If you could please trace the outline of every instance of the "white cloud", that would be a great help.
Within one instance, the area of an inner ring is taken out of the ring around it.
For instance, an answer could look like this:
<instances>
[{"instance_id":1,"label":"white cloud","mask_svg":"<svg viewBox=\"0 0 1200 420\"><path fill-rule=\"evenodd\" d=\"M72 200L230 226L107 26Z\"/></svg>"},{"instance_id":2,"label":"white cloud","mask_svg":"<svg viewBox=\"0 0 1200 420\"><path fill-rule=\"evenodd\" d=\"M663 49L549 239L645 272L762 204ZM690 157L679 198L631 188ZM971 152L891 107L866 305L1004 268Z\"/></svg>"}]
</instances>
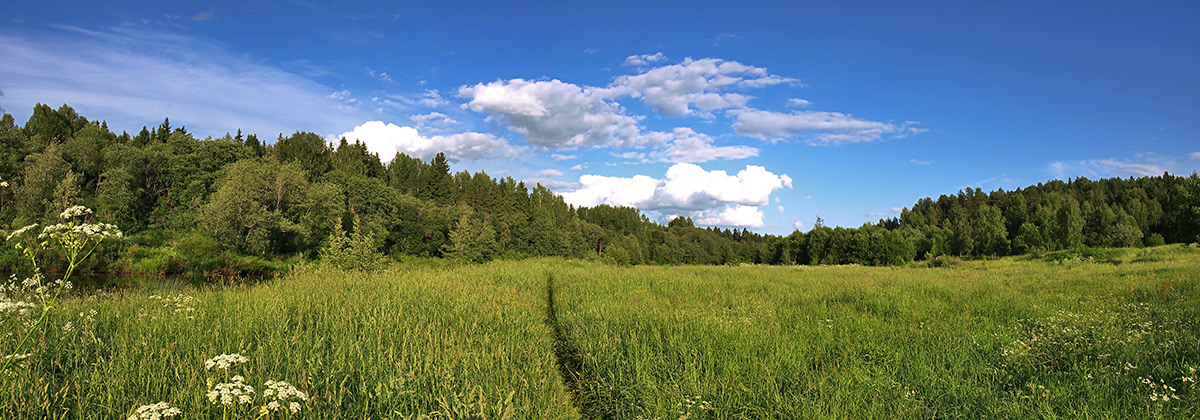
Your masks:
<instances>
[{"instance_id":1,"label":"white cloud","mask_svg":"<svg viewBox=\"0 0 1200 420\"><path fill-rule=\"evenodd\" d=\"M410 115L410 119L419 124L430 124L430 123L442 125L457 125L462 123L440 112L431 112L427 114Z\"/></svg>"},{"instance_id":2,"label":"white cloud","mask_svg":"<svg viewBox=\"0 0 1200 420\"><path fill-rule=\"evenodd\" d=\"M586 164L577 164L573 166L570 169L574 171L578 171L586 168Z\"/></svg>"},{"instance_id":3,"label":"white cloud","mask_svg":"<svg viewBox=\"0 0 1200 420\"><path fill-rule=\"evenodd\" d=\"M1196 152L1195 152L1188 154L1188 158L1192 160L1196 160L1200 159L1200 151Z\"/></svg>"},{"instance_id":4,"label":"white cloud","mask_svg":"<svg viewBox=\"0 0 1200 420\"><path fill-rule=\"evenodd\" d=\"M802 221L798 218L792 218L793 225L794 229L798 230L802 229L804 225Z\"/></svg>"},{"instance_id":5,"label":"white cloud","mask_svg":"<svg viewBox=\"0 0 1200 420\"><path fill-rule=\"evenodd\" d=\"M736 227L745 227L758 228L764 226L763 219L763 212L756 206L735 205L722 208L702 211L695 213L690 216L696 224L703 226Z\"/></svg>"},{"instance_id":6,"label":"white cloud","mask_svg":"<svg viewBox=\"0 0 1200 420\"><path fill-rule=\"evenodd\" d=\"M1058 179L1064 179L1076 177L1084 177L1095 179L1111 177L1142 176L1158 176L1166 172L1176 172L1174 162L1169 160L1158 163L1136 162L1126 162L1113 159L1088 159L1076 161L1058 161L1050 163L1047 167L1052 176Z\"/></svg>"},{"instance_id":7,"label":"white cloud","mask_svg":"<svg viewBox=\"0 0 1200 420\"><path fill-rule=\"evenodd\" d=\"M932 164L934 162L931 160L925 160L911 159L910 158L909 163L913 165L923 166Z\"/></svg>"},{"instance_id":8,"label":"white cloud","mask_svg":"<svg viewBox=\"0 0 1200 420\"><path fill-rule=\"evenodd\" d=\"M653 54L633 55L627 57L623 65L628 66L634 66L643 67L648 65L666 60L666 56L661 52Z\"/></svg>"},{"instance_id":9,"label":"white cloud","mask_svg":"<svg viewBox=\"0 0 1200 420\"><path fill-rule=\"evenodd\" d=\"M677 163L668 169L664 178L658 179L642 175L630 177L613 177L594 175L584 175L579 178L580 187L573 191L561 194L566 202L579 206L592 206L603 204L634 207L664 216L686 215L708 225L762 227L762 214L758 207L769 204L770 194L779 189L792 187L792 179L785 174L776 175L759 166L749 165L733 176L721 170L707 171L696 165L688 163Z\"/></svg>"},{"instance_id":10,"label":"white cloud","mask_svg":"<svg viewBox=\"0 0 1200 420\"><path fill-rule=\"evenodd\" d=\"M806 201L811 200L812 200L812 196L810 195L802 198L802 199Z\"/></svg>"},{"instance_id":11,"label":"white cloud","mask_svg":"<svg viewBox=\"0 0 1200 420\"><path fill-rule=\"evenodd\" d=\"M579 156L572 154L564 154L552 153L550 156L552 159L560 161L576 159Z\"/></svg>"},{"instance_id":12,"label":"white cloud","mask_svg":"<svg viewBox=\"0 0 1200 420\"><path fill-rule=\"evenodd\" d=\"M801 108L810 106L811 102L807 100L798 98L789 98L787 101L787 106L792 107L797 107Z\"/></svg>"},{"instance_id":13,"label":"white cloud","mask_svg":"<svg viewBox=\"0 0 1200 420\"><path fill-rule=\"evenodd\" d=\"M1124 173L1137 176L1155 176L1162 175L1166 170L1164 167L1154 164L1121 162L1113 160L1101 160L1096 163L1104 166L1109 167L1118 172Z\"/></svg>"},{"instance_id":14,"label":"white cloud","mask_svg":"<svg viewBox=\"0 0 1200 420\"><path fill-rule=\"evenodd\" d=\"M743 94L723 91L738 88L760 88L776 84L798 82L793 79L769 74L765 68L749 66L737 62L711 58L696 60L688 58L678 64L657 67L635 75L620 76L614 81L613 86L634 97L639 97L660 114L672 116L697 115L712 118L711 111L723 109L744 107L751 97Z\"/></svg>"},{"instance_id":15,"label":"white cloud","mask_svg":"<svg viewBox=\"0 0 1200 420\"><path fill-rule=\"evenodd\" d=\"M502 119L515 131L522 134L530 145L543 149L609 145L623 147L650 144L660 141L659 137L643 135L638 124L640 117L626 115L618 104L608 101L614 94L613 90L580 86L555 80L545 81L527 81L522 78L460 87L459 95L470 100L464 107Z\"/></svg>"},{"instance_id":16,"label":"white cloud","mask_svg":"<svg viewBox=\"0 0 1200 420\"><path fill-rule=\"evenodd\" d=\"M785 207L783 206L778 206L777 209L780 214L784 214L785 212Z\"/></svg>"},{"instance_id":17,"label":"white cloud","mask_svg":"<svg viewBox=\"0 0 1200 420\"><path fill-rule=\"evenodd\" d=\"M713 146L713 139L709 136L685 127L675 128L672 134L673 139L667 144L666 148L649 154L650 160L675 163L692 162L705 162L718 159L742 159L759 155L759 149L748 146Z\"/></svg>"},{"instance_id":18,"label":"white cloud","mask_svg":"<svg viewBox=\"0 0 1200 420\"><path fill-rule=\"evenodd\" d=\"M924 131L914 126L915 122L906 122L900 125L860 119L848 114L820 111L795 111L791 113L783 113L749 108L729 111L729 114L736 117L733 127L737 134L773 141L794 138L803 137L805 142L812 145L835 145L844 143L867 142L882 139L886 134L894 138L899 138Z\"/></svg>"},{"instance_id":19,"label":"white cloud","mask_svg":"<svg viewBox=\"0 0 1200 420\"><path fill-rule=\"evenodd\" d=\"M580 183L562 181L544 177L538 177L534 178L530 178L522 180L525 184L530 186L539 184L552 190L575 189L580 187Z\"/></svg>"},{"instance_id":20,"label":"white cloud","mask_svg":"<svg viewBox=\"0 0 1200 420\"><path fill-rule=\"evenodd\" d=\"M349 141L359 140L366 144L369 151L377 154L386 162L391 160L397 152L427 160L432 158L439 152L444 152L447 158L453 160L471 160L514 156L519 153L503 139L489 134L470 132L428 137L420 135L416 128L377 121L368 121L341 135Z\"/></svg>"},{"instance_id":21,"label":"white cloud","mask_svg":"<svg viewBox=\"0 0 1200 420\"><path fill-rule=\"evenodd\" d=\"M544 169L538 173L538 177L555 177L563 175L563 172L553 169Z\"/></svg>"},{"instance_id":22,"label":"white cloud","mask_svg":"<svg viewBox=\"0 0 1200 420\"><path fill-rule=\"evenodd\" d=\"M259 59L229 52L215 45L189 37L131 28L113 28L101 32L58 26L59 32L34 38L0 35L0 87L5 93L3 105L11 112L32 109L35 103L68 104L89 118L106 120L113 129L135 132L142 125L155 126L168 116L176 125L185 125L193 134L218 136L238 129L267 138L300 130L330 133L341 127L351 126L365 117L341 100L329 97L333 89L292 73L264 64Z\"/></svg>"}]
</instances>

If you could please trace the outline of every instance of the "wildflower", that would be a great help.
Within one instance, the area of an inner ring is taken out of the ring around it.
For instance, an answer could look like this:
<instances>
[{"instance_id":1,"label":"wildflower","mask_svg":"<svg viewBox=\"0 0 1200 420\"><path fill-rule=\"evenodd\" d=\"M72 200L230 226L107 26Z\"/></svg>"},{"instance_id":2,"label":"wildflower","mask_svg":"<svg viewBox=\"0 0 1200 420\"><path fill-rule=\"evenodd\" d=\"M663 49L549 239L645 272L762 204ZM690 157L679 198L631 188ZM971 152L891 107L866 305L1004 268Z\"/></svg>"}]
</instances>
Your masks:
<instances>
[{"instance_id":1,"label":"wildflower","mask_svg":"<svg viewBox=\"0 0 1200 420\"><path fill-rule=\"evenodd\" d=\"M75 205L69 208L60 213L59 217L63 219L70 219L82 216L88 214L92 214L92 210L84 206Z\"/></svg>"},{"instance_id":2,"label":"wildflower","mask_svg":"<svg viewBox=\"0 0 1200 420\"><path fill-rule=\"evenodd\" d=\"M17 300L11 300L5 297L0 297L0 313L16 313L21 316L26 316L30 314L33 309L37 308L37 305L33 303Z\"/></svg>"},{"instance_id":3,"label":"wildflower","mask_svg":"<svg viewBox=\"0 0 1200 420\"><path fill-rule=\"evenodd\" d=\"M127 420L158 420L167 417L172 417L183 414L181 410L171 406L165 402L160 402L155 404L141 406L136 409L134 414L129 416Z\"/></svg>"},{"instance_id":4,"label":"wildflower","mask_svg":"<svg viewBox=\"0 0 1200 420\"><path fill-rule=\"evenodd\" d=\"M15 237L19 236L29 230L34 228L38 225L36 224L31 224L23 227L12 232L6 237L6 241L11 241Z\"/></svg>"},{"instance_id":5,"label":"wildflower","mask_svg":"<svg viewBox=\"0 0 1200 420\"><path fill-rule=\"evenodd\" d=\"M263 397L272 398L260 411L264 413L268 411L279 411L282 407L282 403L287 403L288 410L294 413L298 413L302 409L301 401L307 401L307 395L290 384L282 381L269 381L264 384L266 388L262 393Z\"/></svg>"},{"instance_id":6,"label":"wildflower","mask_svg":"<svg viewBox=\"0 0 1200 420\"><path fill-rule=\"evenodd\" d=\"M206 361L205 364L206 370L210 370L215 367L220 369L227 370L231 367L248 361L248 359L241 355L235 353L233 354L222 354Z\"/></svg>"},{"instance_id":7,"label":"wildflower","mask_svg":"<svg viewBox=\"0 0 1200 420\"><path fill-rule=\"evenodd\" d=\"M244 376L236 375L231 378L232 382L216 384L213 390L209 391L206 395L209 401L214 404L230 405L239 404L250 404L253 400L254 388L244 383Z\"/></svg>"}]
</instances>

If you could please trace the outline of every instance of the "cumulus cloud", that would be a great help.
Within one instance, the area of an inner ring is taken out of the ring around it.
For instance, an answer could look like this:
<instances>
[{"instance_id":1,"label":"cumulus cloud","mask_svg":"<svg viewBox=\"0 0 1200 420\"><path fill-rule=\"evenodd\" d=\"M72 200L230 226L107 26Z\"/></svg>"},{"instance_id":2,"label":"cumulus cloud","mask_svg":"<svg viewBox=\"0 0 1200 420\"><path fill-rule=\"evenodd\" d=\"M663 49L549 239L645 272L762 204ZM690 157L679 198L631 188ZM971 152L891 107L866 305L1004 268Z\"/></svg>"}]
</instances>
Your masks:
<instances>
[{"instance_id":1,"label":"cumulus cloud","mask_svg":"<svg viewBox=\"0 0 1200 420\"><path fill-rule=\"evenodd\" d=\"M856 118L851 115L836 112L814 111L797 111L786 113L748 108L728 111L736 118L733 127L737 134L773 141L797 138L803 138L806 143L813 145L835 145L846 143L866 142L878 140L888 136L898 138L925 131L915 126L916 122L908 122L898 125Z\"/></svg>"},{"instance_id":2,"label":"cumulus cloud","mask_svg":"<svg viewBox=\"0 0 1200 420\"><path fill-rule=\"evenodd\" d=\"M563 175L563 172L553 169L544 169L538 173L538 177L555 177Z\"/></svg>"},{"instance_id":3,"label":"cumulus cloud","mask_svg":"<svg viewBox=\"0 0 1200 420\"><path fill-rule=\"evenodd\" d=\"M785 187L792 188L792 179L786 174L777 175L760 166L749 165L733 176L722 170L707 171L699 166L688 163L677 163L669 168L662 179L641 175L630 177L612 177L596 175L584 175L579 178L579 189L561 194L565 201L578 206L593 206L602 204L634 207L657 214L663 219L676 215L688 216L705 225L722 226L763 227L761 207L769 203L770 194Z\"/></svg>"},{"instance_id":4,"label":"cumulus cloud","mask_svg":"<svg viewBox=\"0 0 1200 420\"><path fill-rule=\"evenodd\" d=\"M514 156L519 152L510 146L505 139L496 137L490 134L467 132L448 135L438 135L427 137L420 135L416 128L377 121L368 121L341 135L349 141L362 141L370 152L376 153L386 162L391 160L397 152L427 160L442 152L451 160L471 160Z\"/></svg>"},{"instance_id":5,"label":"cumulus cloud","mask_svg":"<svg viewBox=\"0 0 1200 420\"><path fill-rule=\"evenodd\" d=\"M678 163L697 163L720 159L740 159L752 157L759 155L759 149L753 147L737 145L733 146L714 146L714 140L709 136L685 127L675 129L669 142L665 148L648 154L649 160L656 161Z\"/></svg>"},{"instance_id":6,"label":"cumulus cloud","mask_svg":"<svg viewBox=\"0 0 1200 420\"><path fill-rule=\"evenodd\" d=\"M694 213L690 216L696 224L703 226L736 227L752 227L756 228L764 226L763 219L763 212L756 206L736 205L719 209L706 210Z\"/></svg>"},{"instance_id":7,"label":"cumulus cloud","mask_svg":"<svg viewBox=\"0 0 1200 420\"><path fill-rule=\"evenodd\" d=\"M243 132L269 136L301 130L325 133L363 121L364 117L343 101L350 96L341 99L330 97L331 88L244 55L231 53L213 44L193 38L160 32L129 28L114 28L99 32L57 25L56 32L35 38L0 35L0 85L5 93L5 104L10 112L31 108L35 103L68 104L90 118L105 119L111 127L133 131L139 126L158 124L165 116L187 126L193 134L218 136L241 128Z\"/></svg>"},{"instance_id":8,"label":"cumulus cloud","mask_svg":"<svg viewBox=\"0 0 1200 420\"><path fill-rule=\"evenodd\" d=\"M744 107L752 97L740 93L724 91L737 88L760 88L781 83L796 83L796 80L770 74L764 68L749 66L737 62L711 58L695 60L688 58L678 64L656 67L636 75L619 76L614 82L613 86L634 97L640 98L658 113L671 116L697 115L712 118L711 111L723 109Z\"/></svg>"},{"instance_id":9,"label":"cumulus cloud","mask_svg":"<svg viewBox=\"0 0 1200 420\"><path fill-rule=\"evenodd\" d=\"M470 100L464 106L474 111L486 113L505 122L515 131L523 135L530 145L543 149L610 145L621 147L651 144L658 141L659 137L643 135L638 124L641 117L627 116L619 105L608 100L614 95L614 90L581 86L556 80L544 81L527 81L522 78L461 87L458 95Z\"/></svg>"},{"instance_id":10,"label":"cumulus cloud","mask_svg":"<svg viewBox=\"0 0 1200 420\"><path fill-rule=\"evenodd\" d=\"M666 56L661 52L653 54L633 55L627 57L623 65L628 66L635 66L642 67L666 60Z\"/></svg>"},{"instance_id":11,"label":"cumulus cloud","mask_svg":"<svg viewBox=\"0 0 1200 420\"><path fill-rule=\"evenodd\" d=\"M553 153L549 156L555 160L561 161L575 159L579 156L572 154L563 154Z\"/></svg>"}]
</instances>

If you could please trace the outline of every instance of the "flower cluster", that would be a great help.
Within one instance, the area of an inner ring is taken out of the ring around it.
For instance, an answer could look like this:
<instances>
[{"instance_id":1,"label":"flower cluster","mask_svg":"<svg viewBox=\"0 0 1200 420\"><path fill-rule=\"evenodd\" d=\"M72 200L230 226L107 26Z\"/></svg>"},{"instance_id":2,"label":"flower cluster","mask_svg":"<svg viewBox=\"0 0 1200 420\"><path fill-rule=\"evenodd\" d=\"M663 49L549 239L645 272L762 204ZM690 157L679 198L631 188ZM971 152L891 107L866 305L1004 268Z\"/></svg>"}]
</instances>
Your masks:
<instances>
[{"instance_id":1,"label":"flower cluster","mask_svg":"<svg viewBox=\"0 0 1200 420\"><path fill-rule=\"evenodd\" d=\"M262 393L263 397L272 399L260 409L264 413L268 411L278 411L283 408L285 404L288 410L292 413L297 413L301 410L302 406L301 402L307 401L307 395L290 384L282 381L269 381L264 384L266 388Z\"/></svg>"},{"instance_id":2,"label":"flower cluster","mask_svg":"<svg viewBox=\"0 0 1200 420\"><path fill-rule=\"evenodd\" d=\"M37 224L31 224L23 227L11 232L10 234L6 236L6 241L11 241L14 237L18 237L30 230L36 228Z\"/></svg>"},{"instance_id":3,"label":"flower cluster","mask_svg":"<svg viewBox=\"0 0 1200 420\"><path fill-rule=\"evenodd\" d=\"M13 299L5 295L0 295L0 313L7 314L16 314L22 316L28 316L32 311L32 310L37 308L36 304L24 301Z\"/></svg>"},{"instance_id":4,"label":"flower cluster","mask_svg":"<svg viewBox=\"0 0 1200 420\"><path fill-rule=\"evenodd\" d=\"M163 418L176 416L182 414L181 410L171 406L165 402L160 402L155 404L141 406L136 409L133 415L128 416L128 420L159 420Z\"/></svg>"},{"instance_id":5,"label":"flower cluster","mask_svg":"<svg viewBox=\"0 0 1200 420\"><path fill-rule=\"evenodd\" d=\"M253 395L255 391L253 387L244 383L244 378L240 375L236 375L231 378L232 382L216 384L213 390L209 391L207 395L208 400L214 404L230 405L239 404L251 404L253 401Z\"/></svg>"},{"instance_id":6,"label":"flower cluster","mask_svg":"<svg viewBox=\"0 0 1200 420\"><path fill-rule=\"evenodd\" d=\"M702 396L699 395L691 396L684 395L683 401L677 404L679 417L679 420L685 420L704 411L714 410L711 402L704 400Z\"/></svg>"},{"instance_id":7,"label":"flower cluster","mask_svg":"<svg viewBox=\"0 0 1200 420\"><path fill-rule=\"evenodd\" d=\"M68 208L58 215L62 219L68 220L90 214L92 214L92 210L84 206L77 205Z\"/></svg>"},{"instance_id":8,"label":"flower cluster","mask_svg":"<svg viewBox=\"0 0 1200 420\"><path fill-rule=\"evenodd\" d=\"M76 235L81 235L89 237L116 238L123 238L123 233L115 225L104 223L60 223L44 227L42 233L38 236L40 240L49 237L61 236L68 233Z\"/></svg>"},{"instance_id":9,"label":"flower cluster","mask_svg":"<svg viewBox=\"0 0 1200 420\"><path fill-rule=\"evenodd\" d=\"M193 305L196 299L189 295L177 294L172 296L170 295L166 296L154 295L149 296L149 299L162 301L164 308L168 309L177 314L188 314L188 319L194 319L194 316L190 315L196 311Z\"/></svg>"},{"instance_id":10,"label":"flower cluster","mask_svg":"<svg viewBox=\"0 0 1200 420\"><path fill-rule=\"evenodd\" d=\"M1153 402L1159 402L1164 403L1180 399L1175 388L1169 385L1163 380L1159 380L1156 382L1153 377L1139 377L1138 380L1149 388L1150 392L1149 400Z\"/></svg>"},{"instance_id":11,"label":"flower cluster","mask_svg":"<svg viewBox=\"0 0 1200 420\"><path fill-rule=\"evenodd\" d=\"M215 367L220 369L227 370L238 364L248 362L248 359L240 354L235 353L233 354L222 354L206 361L205 366L206 370L210 370ZM239 378L241 376L235 376L235 378Z\"/></svg>"}]
</instances>

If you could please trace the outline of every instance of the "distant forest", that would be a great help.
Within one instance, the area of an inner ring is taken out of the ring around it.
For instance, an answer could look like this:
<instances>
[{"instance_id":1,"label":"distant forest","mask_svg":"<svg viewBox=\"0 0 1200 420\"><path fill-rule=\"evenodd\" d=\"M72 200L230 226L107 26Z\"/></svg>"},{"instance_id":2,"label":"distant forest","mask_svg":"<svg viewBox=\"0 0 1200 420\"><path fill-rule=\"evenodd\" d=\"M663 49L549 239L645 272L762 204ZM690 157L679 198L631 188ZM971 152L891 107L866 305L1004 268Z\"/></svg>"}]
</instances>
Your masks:
<instances>
[{"instance_id":1,"label":"distant forest","mask_svg":"<svg viewBox=\"0 0 1200 420\"><path fill-rule=\"evenodd\" d=\"M1120 179L1053 181L1011 191L974 189L917 201L898 216L854 228L824 226L819 219L810 231L781 236L758 234L745 229L700 228L684 217L661 226L632 207L574 207L541 185L529 186L510 177L495 179L484 173L453 172L441 153L428 162L399 153L386 165L359 142L331 145L315 133L297 132L269 143L252 134L199 139L167 121L132 135L112 132L105 122L90 121L65 104L57 110L39 103L23 127L7 113L0 120L0 226L11 230L33 223L51 223L63 209L78 203L93 209L98 220L119 225L127 239L104 250L110 257L94 269L157 272L231 270L239 272L266 271L297 261L317 258L332 239L349 235L367 239L373 251L395 258L411 256L479 261L537 256L597 259L619 264L836 264L893 265L945 256L996 256L1092 247L1134 247L1197 241L1200 230L1200 179L1197 174ZM17 257L6 245L0 262L11 267Z\"/></svg>"}]
</instances>

